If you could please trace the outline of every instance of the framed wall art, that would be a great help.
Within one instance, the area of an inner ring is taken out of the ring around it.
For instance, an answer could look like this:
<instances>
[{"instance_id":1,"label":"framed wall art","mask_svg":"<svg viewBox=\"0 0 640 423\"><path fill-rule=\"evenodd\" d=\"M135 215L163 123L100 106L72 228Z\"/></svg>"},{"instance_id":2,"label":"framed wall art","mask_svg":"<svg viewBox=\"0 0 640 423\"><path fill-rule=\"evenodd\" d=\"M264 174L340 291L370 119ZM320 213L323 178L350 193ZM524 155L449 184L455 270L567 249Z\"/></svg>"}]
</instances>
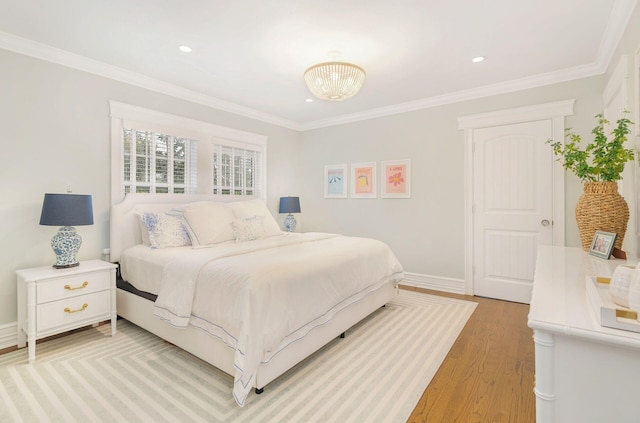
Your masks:
<instances>
[{"instance_id":1,"label":"framed wall art","mask_svg":"<svg viewBox=\"0 0 640 423\"><path fill-rule=\"evenodd\" d=\"M376 162L371 162L369 163L361 163L351 164L351 198L377 198L376 173L377 166Z\"/></svg>"},{"instance_id":2,"label":"framed wall art","mask_svg":"<svg viewBox=\"0 0 640 423\"><path fill-rule=\"evenodd\" d=\"M335 165L326 165L324 169L324 198L347 198L347 164L337 164Z\"/></svg>"},{"instance_id":3,"label":"framed wall art","mask_svg":"<svg viewBox=\"0 0 640 423\"><path fill-rule=\"evenodd\" d=\"M411 198L411 159L405 159L403 160L383 161L381 164L381 198Z\"/></svg>"}]
</instances>

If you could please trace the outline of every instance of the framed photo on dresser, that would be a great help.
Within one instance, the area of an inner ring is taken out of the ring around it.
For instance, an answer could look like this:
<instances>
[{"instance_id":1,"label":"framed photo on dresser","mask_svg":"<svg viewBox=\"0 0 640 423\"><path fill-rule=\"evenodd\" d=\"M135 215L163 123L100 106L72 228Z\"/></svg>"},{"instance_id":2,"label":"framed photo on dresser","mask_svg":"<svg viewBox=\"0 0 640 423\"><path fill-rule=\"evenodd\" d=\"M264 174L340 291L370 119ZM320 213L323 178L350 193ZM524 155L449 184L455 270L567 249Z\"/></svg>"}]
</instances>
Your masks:
<instances>
[{"instance_id":1,"label":"framed photo on dresser","mask_svg":"<svg viewBox=\"0 0 640 423\"><path fill-rule=\"evenodd\" d=\"M589 254L598 257L605 259L609 259L613 249L617 234L601 231L596 231L592 242L590 247Z\"/></svg>"}]
</instances>

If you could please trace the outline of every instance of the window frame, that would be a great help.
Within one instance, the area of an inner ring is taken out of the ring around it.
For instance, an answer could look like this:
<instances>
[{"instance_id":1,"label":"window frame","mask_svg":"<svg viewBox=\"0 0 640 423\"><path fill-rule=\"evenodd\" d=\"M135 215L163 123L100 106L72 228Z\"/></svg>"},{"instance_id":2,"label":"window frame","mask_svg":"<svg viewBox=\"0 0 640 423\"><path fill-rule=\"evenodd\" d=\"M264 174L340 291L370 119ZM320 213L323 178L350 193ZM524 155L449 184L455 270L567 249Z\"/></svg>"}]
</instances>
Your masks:
<instances>
[{"instance_id":1,"label":"window frame","mask_svg":"<svg viewBox=\"0 0 640 423\"><path fill-rule=\"evenodd\" d=\"M139 188L146 189L151 193L171 193L175 194L186 193L195 193L197 188L196 171L191 172L191 168L197 165L197 141L163 133L147 131L135 128L123 128L123 146L127 146L125 131L129 131L128 152L123 147L123 170L120 181L126 193L128 187L130 193L143 193L148 191L138 191ZM165 161L165 168L166 182L151 175L158 174L158 161ZM145 180L141 180L137 177L139 169L138 162L141 158L146 164ZM183 182L176 180L176 163L182 162L183 176ZM184 154L183 158L176 157L176 144L183 141ZM138 141L141 134L144 140L145 151L142 155L138 149ZM166 157L159 156L160 149L165 150ZM164 148L158 146L158 140L166 144ZM129 160L129 170L126 172L127 156ZM123 178L128 173L128 179Z\"/></svg>"},{"instance_id":2,"label":"window frame","mask_svg":"<svg viewBox=\"0 0 640 423\"><path fill-rule=\"evenodd\" d=\"M256 190L259 194L265 182L261 180L261 170L263 158L262 152L254 149L249 149L229 146L221 143L214 143L212 151L213 175L213 195L221 194L225 196L234 195L240 195L246 197L255 197ZM249 173L251 176L251 185L247 185ZM223 159L228 158L228 162ZM252 166L247 166L250 162Z\"/></svg>"},{"instance_id":3,"label":"window frame","mask_svg":"<svg viewBox=\"0 0 640 423\"><path fill-rule=\"evenodd\" d=\"M123 150L124 146L124 128L155 132L197 141L197 181L195 193L217 196L226 201L235 196L239 199L260 198L267 200L267 136L248 132L140 107L109 100L111 123L111 204L116 204L122 201L125 195L122 179L124 170ZM232 188L230 195L213 194L213 153L214 145L222 145L228 147L255 151L259 153L261 162L258 166L260 174L253 180L261 182L261 186L254 188L254 195L235 195Z\"/></svg>"}]
</instances>

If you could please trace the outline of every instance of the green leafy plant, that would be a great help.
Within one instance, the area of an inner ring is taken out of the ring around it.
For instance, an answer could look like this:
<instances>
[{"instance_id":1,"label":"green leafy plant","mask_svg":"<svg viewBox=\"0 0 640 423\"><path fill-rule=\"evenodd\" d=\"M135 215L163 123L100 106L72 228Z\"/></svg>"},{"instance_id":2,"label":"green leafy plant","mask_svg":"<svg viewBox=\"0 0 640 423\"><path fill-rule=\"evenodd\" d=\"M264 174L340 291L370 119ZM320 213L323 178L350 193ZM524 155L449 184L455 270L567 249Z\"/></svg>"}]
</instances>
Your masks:
<instances>
[{"instance_id":1,"label":"green leafy plant","mask_svg":"<svg viewBox=\"0 0 640 423\"><path fill-rule=\"evenodd\" d=\"M555 155L562 156L563 166L566 170L571 170L582 182L607 181L617 181L621 179L621 175L624 169L626 162L634 160L634 150L623 147L630 131L629 126L634 124L626 116L629 111L625 111L622 117L617 121L617 125L611 132L612 138L608 139L604 132L604 126L610 123L601 113L595 116L598 120L598 124L592 131L594 138L593 142L589 143L583 151L580 147L582 139L569 128L565 130L565 137L570 141L563 145L560 141L553 143L551 139L546 142L552 146Z\"/></svg>"}]
</instances>

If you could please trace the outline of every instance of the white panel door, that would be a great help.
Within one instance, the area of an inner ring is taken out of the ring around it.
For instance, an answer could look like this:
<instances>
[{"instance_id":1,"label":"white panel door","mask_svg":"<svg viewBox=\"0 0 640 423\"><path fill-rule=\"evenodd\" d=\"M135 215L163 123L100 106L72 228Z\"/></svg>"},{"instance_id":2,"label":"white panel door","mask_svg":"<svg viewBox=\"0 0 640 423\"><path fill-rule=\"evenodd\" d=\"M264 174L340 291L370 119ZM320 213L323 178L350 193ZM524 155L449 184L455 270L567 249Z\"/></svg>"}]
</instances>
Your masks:
<instances>
[{"instance_id":1,"label":"white panel door","mask_svg":"<svg viewBox=\"0 0 640 423\"><path fill-rule=\"evenodd\" d=\"M475 295L526 303L530 302L537 247L542 244L551 246L553 239L552 221L553 177L553 154L550 146L545 143L553 135L552 120L543 120L473 130L474 202L473 206L474 240L474 251L473 278Z\"/></svg>"}]
</instances>

